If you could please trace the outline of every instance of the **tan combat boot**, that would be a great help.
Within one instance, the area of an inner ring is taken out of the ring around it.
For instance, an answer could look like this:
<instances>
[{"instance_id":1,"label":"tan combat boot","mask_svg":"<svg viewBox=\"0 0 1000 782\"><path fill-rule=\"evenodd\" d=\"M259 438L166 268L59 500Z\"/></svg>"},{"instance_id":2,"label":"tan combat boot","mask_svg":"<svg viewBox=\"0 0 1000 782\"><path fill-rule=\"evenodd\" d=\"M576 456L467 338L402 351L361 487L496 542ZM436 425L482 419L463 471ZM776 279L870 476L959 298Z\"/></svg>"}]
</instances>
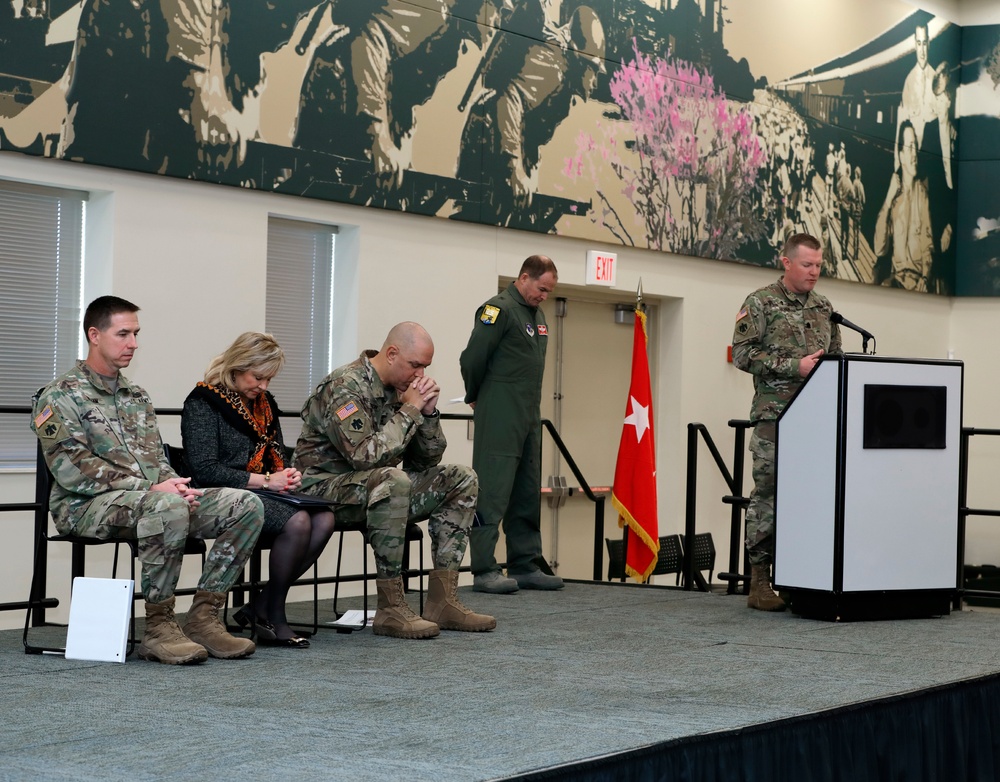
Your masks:
<instances>
[{"instance_id":1,"label":"tan combat boot","mask_svg":"<svg viewBox=\"0 0 1000 782\"><path fill-rule=\"evenodd\" d=\"M187 615L187 619L183 627L183 632L187 637L203 645L211 657L223 659L235 659L253 655L256 646L250 639L238 638L229 634L219 617L219 611L226 605L227 593L216 593L199 590L195 594L193 604Z\"/></svg>"},{"instance_id":2,"label":"tan combat boot","mask_svg":"<svg viewBox=\"0 0 1000 782\"><path fill-rule=\"evenodd\" d=\"M784 611L786 606L783 600L773 592L770 582L770 565L752 565L751 572L750 592L748 598L748 607L759 610L768 611Z\"/></svg>"},{"instance_id":3,"label":"tan combat boot","mask_svg":"<svg viewBox=\"0 0 1000 782\"><path fill-rule=\"evenodd\" d=\"M434 570L429 574L428 597L423 614L424 619L435 623L443 630L451 630L477 632L494 630L497 621L491 616L474 613L460 602L457 595L459 571L447 570Z\"/></svg>"},{"instance_id":4,"label":"tan combat boot","mask_svg":"<svg viewBox=\"0 0 1000 782\"><path fill-rule=\"evenodd\" d=\"M172 664L200 663L207 659L208 654L205 648L187 638L176 623L174 612L175 599L173 596L158 603L146 602L146 624L143 639L137 652L140 659Z\"/></svg>"},{"instance_id":5,"label":"tan combat boot","mask_svg":"<svg viewBox=\"0 0 1000 782\"><path fill-rule=\"evenodd\" d=\"M405 600L401 575L390 579L376 579L378 598L377 610L373 622L373 634L406 639L417 639L432 638L439 635L440 630L437 624L425 620L417 616L408 605Z\"/></svg>"}]
</instances>

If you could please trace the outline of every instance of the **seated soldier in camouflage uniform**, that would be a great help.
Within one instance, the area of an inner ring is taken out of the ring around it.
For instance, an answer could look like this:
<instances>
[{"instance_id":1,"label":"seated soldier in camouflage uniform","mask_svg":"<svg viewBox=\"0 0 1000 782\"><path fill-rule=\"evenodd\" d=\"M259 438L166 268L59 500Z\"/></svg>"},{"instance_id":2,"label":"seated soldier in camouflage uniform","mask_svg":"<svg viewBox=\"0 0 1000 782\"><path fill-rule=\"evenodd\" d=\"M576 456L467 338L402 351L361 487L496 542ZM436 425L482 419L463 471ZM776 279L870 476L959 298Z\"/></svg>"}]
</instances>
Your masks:
<instances>
[{"instance_id":1,"label":"seated soldier in camouflage uniform","mask_svg":"<svg viewBox=\"0 0 1000 782\"><path fill-rule=\"evenodd\" d=\"M302 408L303 426L292 461L302 473L301 491L332 500L338 525L365 525L376 559L378 604L373 626L375 634L414 639L438 636L439 630L492 631L496 619L471 612L457 598L458 569L463 560L478 495L478 478L470 467L440 464L446 445L436 406L440 391L436 382L423 373L433 359L433 343L428 333L416 323L404 322L391 329L380 351L366 350L359 359L332 372L318 386ZM428 518L434 563L423 618L417 616L406 604L401 575L407 522Z\"/></svg>"},{"instance_id":2,"label":"seated soldier in camouflage uniform","mask_svg":"<svg viewBox=\"0 0 1000 782\"><path fill-rule=\"evenodd\" d=\"M252 640L231 637L217 615L259 536L263 521L262 501L249 492L225 488L200 490L190 488L188 478L179 477L166 461L153 407L147 393L119 373L129 365L137 347L138 307L123 299L104 295L88 305L83 325L89 344L88 357L42 390L35 404L32 427L40 441L44 457L53 477L50 508L58 532L102 539L137 539L143 592L146 602L146 627L138 657L173 664L201 662L210 656L226 659L246 657L256 651ZM183 631L174 618L175 593L187 537L217 538L209 553Z\"/></svg>"}]
</instances>

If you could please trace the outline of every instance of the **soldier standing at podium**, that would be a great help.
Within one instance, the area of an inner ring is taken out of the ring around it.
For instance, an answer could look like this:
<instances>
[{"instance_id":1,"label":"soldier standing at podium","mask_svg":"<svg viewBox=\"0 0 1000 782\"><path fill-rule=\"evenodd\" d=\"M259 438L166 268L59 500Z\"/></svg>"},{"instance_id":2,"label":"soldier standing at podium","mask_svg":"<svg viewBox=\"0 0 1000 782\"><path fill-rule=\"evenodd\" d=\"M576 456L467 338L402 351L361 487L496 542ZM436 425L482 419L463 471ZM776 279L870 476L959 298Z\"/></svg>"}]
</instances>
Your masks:
<instances>
[{"instance_id":1,"label":"soldier standing at podium","mask_svg":"<svg viewBox=\"0 0 1000 782\"><path fill-rule=\"evenodd\" d=\"M750 416L754 429L750 442L754 483L746 516L746 547L751 566L751 580L748 606L758 610L783 611L786 604L773 592L770 577L774 556L775 501L775 420L824 354L842 353L839 327L831 322L833 308L828 299L813 290L822 267L822 246L816 238L807 234L795 234L787 240L780 256L785 274L775 282L749 294L737 316L733 338L732 359L736 367L753 375L755 391Z\"/></svg>"}]
</instances>

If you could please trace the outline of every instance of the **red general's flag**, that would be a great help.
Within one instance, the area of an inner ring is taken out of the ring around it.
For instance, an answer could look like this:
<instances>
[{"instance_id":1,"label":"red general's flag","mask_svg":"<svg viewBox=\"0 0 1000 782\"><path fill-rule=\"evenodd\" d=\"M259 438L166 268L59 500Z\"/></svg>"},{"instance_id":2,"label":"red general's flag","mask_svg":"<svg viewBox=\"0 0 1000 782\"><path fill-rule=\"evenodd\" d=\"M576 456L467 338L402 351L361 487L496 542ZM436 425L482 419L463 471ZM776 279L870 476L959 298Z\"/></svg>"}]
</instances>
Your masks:
<instances>
[{"instance_id":1,"label":"red general's flag","mask_svg":"<svg viewBox=\"0 0 1000 782\"><path fill-rule=\"evenodd\" d=\"M619 527L628 527L627 536L626 574L644 583L657 564L659 546L653 414L648 360L645 315L637 307L635 315L631 380L622 435L619 447L612 494L612 503L619 513Z\"/></svg>"}]
</instances>

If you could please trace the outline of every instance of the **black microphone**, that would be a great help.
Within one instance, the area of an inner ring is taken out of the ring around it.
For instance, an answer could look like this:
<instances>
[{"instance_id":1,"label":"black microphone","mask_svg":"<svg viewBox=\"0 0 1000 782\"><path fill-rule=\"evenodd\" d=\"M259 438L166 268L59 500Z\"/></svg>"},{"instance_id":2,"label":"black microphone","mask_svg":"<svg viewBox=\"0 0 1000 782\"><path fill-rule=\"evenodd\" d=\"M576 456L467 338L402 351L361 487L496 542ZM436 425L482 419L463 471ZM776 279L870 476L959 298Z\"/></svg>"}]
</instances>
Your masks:
<instances>
[{"instance_id":1,"label":"black microphone","mask_svg":"<svg viewBox=\"0 0 1000 782\"><path fill-rule=\"evenodd\" d=\"M838 312L834 311L831 315L831 322L835 324L840 325L855 331L861 335L863 339L863 344L862 348L863 352L867 352L867 344L869 340L875 341L874 337L870 332L846 319Z\"/></svg>"}]
</instances>

